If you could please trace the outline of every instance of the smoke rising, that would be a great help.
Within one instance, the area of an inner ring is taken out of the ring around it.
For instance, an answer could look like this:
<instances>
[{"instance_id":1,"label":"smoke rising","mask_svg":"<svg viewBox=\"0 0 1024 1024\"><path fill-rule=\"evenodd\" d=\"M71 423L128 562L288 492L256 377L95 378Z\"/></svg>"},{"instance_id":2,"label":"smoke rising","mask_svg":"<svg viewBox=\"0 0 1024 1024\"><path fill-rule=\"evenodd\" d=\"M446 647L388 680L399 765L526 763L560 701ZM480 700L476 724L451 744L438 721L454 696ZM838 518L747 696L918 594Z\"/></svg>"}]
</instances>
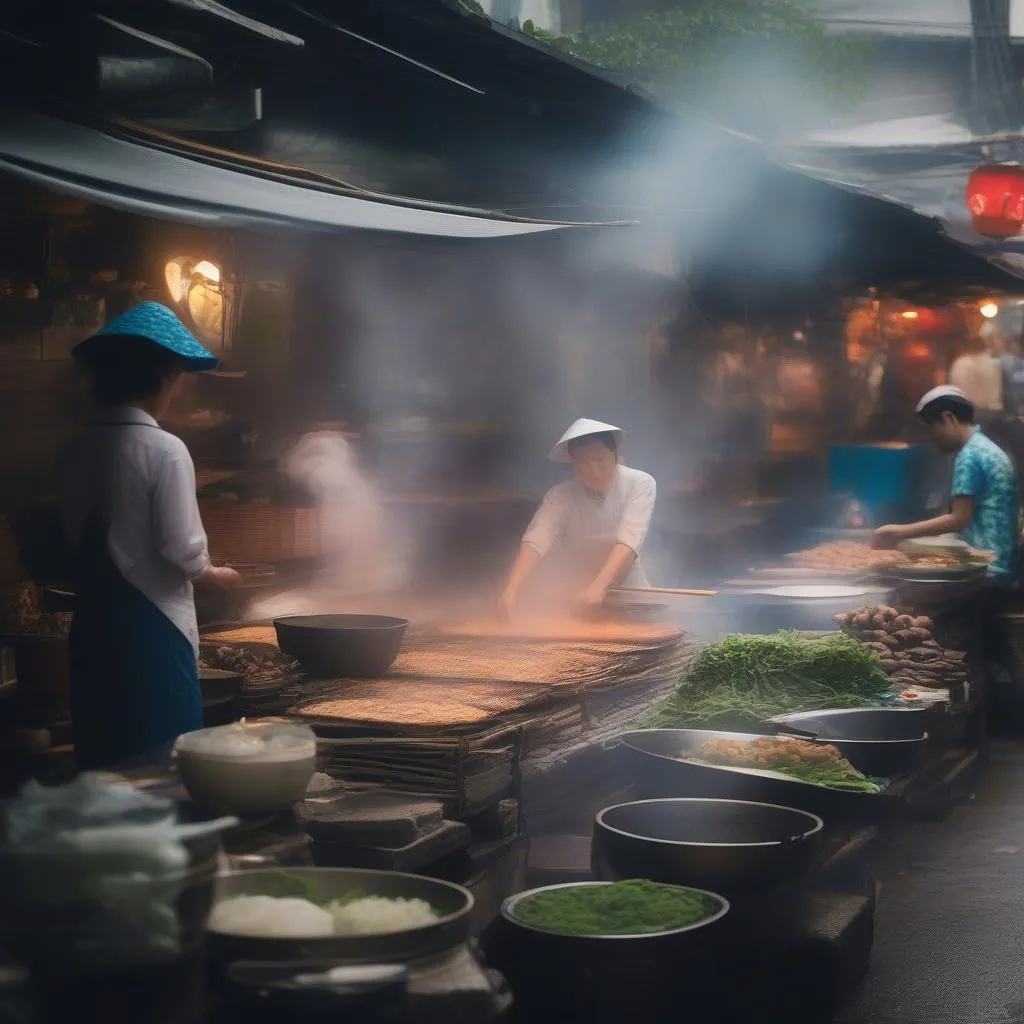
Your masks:
<instances>
[{"instance_id":1,"label":"smoke rising","mask_svg":"<svg viewBox=\"0 0 1024 1024\"><path fill-rule=\"evenodd\" d=\"M407 554L400 534L390 527L375 484L363 473L353 449L343 435L326 430L305 435L284 460L284 469L291 478L305 487L315 500L320 513L321 541L324 559L323 583L336 594L370 594L392 590L404 583L407 575Z\"/></svg>"},{"instance_id":2,"label":"smoke rising","mask_svg":"<svg viewBox=\"0 0 1024 1024\"><path fill-rule=\"evenodd\" d=\"M594 166L565 168L556 192L579 197L575 208L532 209L545 217L636 221L632 226L567 229L558 236L456 247L369 245L338 260L335 279L355 329L343 381L344 393L355 396L379 453L371 481L361 474L344 439L312 434L289 458L289 472L311 485L324 512L338 578L349 589L406 579L410 555L397 556L399 538L382 517L378 491L450 496L488 490L536 499L565 472L546 461L546 452L571 420L582 415L618 424L626 430L625 461L656 474L661 495L700 481L703 466L718 443L703 413L701 380L687 351L711 323L688 287L691 267L723 258L723 225L735 231L737 211L752 208L759 213L741 227L749 248L724 269L741 280L751 251L761 266L801 274L829 260L840 243L821 220L790 218L771 209L773 169L755 142L692 118L651 110L651 117L632 124ZM762 55L744 89L734 80L705 83L720 112L730 101L740 105L757 77L779 115L764 122L773 135L792 127L792 110L806 110L805 93L815 85ZM685 566L653 567L652 582L668 584L685 575ZM366 564L388 551L390 568ZM698 110L701 97L687 97Z\"/></svg>"}]
</instances>

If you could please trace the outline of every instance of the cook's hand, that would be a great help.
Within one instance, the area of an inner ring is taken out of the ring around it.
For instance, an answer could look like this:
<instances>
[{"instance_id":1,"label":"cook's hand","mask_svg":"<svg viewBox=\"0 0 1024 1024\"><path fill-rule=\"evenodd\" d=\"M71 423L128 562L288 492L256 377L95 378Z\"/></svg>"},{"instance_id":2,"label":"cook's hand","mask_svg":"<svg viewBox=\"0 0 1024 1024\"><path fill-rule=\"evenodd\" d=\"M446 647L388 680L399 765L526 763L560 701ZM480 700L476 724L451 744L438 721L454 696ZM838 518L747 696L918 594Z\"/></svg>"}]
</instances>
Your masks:
<instances>
[{"instance_id":1,"label":"cook's hand","mask_svg":"<svg viewBox=\"0 0 1024 1024\"><path fill-rule=\"evenodd\" d=\"M894 524L880 526L874 533L872 540L872 546L877 549L891 549L897 547L899 543L905 539L902 527Z\"/></svg>"},{"instance_id":2,"label":"cook's hand","mask_svg":"<svg viewBox=\"0 0 1024 1024\"><path fill-rule=\"evenodd\" d=\"M226 590L235 588L243 584L243 576L233 568L223 566L212 568L212 581L216 586Z\"/></svg>"},{"instance_id":3,"label":"cook's hand","mask_svg":"<svg viewBox=\"0 0 1024 1024\"><path fill-rule=\"evenodd\" d=\"M603 604L608 589L598 584L592 584L578 594L577 601L581 609L585 612L595 609Z\"/></svg>"}]
</instances>

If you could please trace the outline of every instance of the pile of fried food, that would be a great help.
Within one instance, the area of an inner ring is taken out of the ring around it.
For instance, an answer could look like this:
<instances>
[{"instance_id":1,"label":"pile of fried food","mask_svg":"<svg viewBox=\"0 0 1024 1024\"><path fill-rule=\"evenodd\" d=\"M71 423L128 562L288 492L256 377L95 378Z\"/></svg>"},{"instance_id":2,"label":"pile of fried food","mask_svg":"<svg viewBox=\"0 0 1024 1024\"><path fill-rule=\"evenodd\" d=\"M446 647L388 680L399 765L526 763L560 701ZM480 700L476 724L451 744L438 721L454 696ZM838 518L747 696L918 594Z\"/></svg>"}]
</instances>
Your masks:
<instances>
[{"instance_id":1,"label":"pile of fried food","mask_svg":"<svg viewBox=\"0 0 1024 1024\"><path fill-rule=\"evenodd\" d=\"M881 567L892 566L903 563L907 557L898 551L877 550L866 544L850 541L841 540L821 544L807 550L794 553L789 558L796 567L829 571L862 571L867 572Z\"/></svg>"},{"instance_id":2,"label":"pile of fried food","mask_svg":"<svg viewBox=\"0 0 1024 1024\"><path fill-rule=\"evenodd\" d=\"M967 673L964 653L943 648L934 638L932 619L921 616L915 617L888 606L869 606L834 617L843 633L862 643L879 656L883 668L896 683L907 689L921 688L946 689L964 679Z\"/></svg>"},{"instance_id":3,"label":"pile of fried food","mask_svg":"<svg viewBox=\"0 0 1024 1024\"><path fill-rule=\"evenodd\" d=\"M777 738L759 737L752 740L715 740L702 745L692 757L709 765L765 770L782 773L804 782L840 789L878 793L880 787L854 768L833 745L782 737Z\"/></svg>"},{"instance_id":4,"label":"pile of fried food","mask_svg":"<svg viewBox=\"0 0 1024 1024\"><path fill-rule=\"evenodd\" d=\"M960 553L938 550L926 554L908 553L897 550L877 550L869 545L851 541L841 540L821 544L807 550L791 554L790 561L799 568L838 572L877 572L887 569L935 569L954 568L967 564L991 561L992 554L967 548Z\"/></svg>"},{"instance_id":5,"label":"pile of fried food","mask_svg":"<svg viewBox=\"0 0 1024 1024\"><path fill-rule=\"evenodd\" d=\"M52 613L46 612L39 588L30 581L24 581L4 600L3 615L3 632L20 635L47 636L66 636L70 630L72 615L66 612Z\"/></svg>"},{"instance_id":6,"label":"pile of fried food","mask_svg":"<svg viewBox=\"0 0 1024 1024\"><path fill-rule=\"evenodd\" d=\"M294 660L274 649L206 644L201 644L200 667L225 671L235 672L243 676L248 684L279 679L299 671L298 665Z\"/></svg>"}]
</instances>

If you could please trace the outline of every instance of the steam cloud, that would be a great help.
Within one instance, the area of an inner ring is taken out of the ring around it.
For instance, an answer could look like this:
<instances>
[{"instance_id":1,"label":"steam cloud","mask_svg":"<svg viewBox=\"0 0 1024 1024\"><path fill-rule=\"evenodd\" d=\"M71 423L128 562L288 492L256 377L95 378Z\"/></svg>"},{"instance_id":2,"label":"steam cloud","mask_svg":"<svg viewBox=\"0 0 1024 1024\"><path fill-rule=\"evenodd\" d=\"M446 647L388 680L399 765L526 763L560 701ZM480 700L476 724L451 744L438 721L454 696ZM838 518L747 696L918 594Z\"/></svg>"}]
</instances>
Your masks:
<instances>
[{"instance_id":1,"label":"steam cloud","mask_svg":"<svg viewBox=\"0 0 1024 1024\"><path fill-rule=\"evenodd\" d=\"M347 439L339 433L323 431L306 434L286 457L284 468L290 477L304 486L315 499L320 513L322 545L325 560L323 582L335 593L371 594L391 590L405 581L407 562L400 535L390 528L376 488L363 472Z\"/></svg>"},{"instance_id":2,"label":"steam cloud","mask_svg":"<svg viewBox=\"0 0 1024 1024\"><path fill-rule=\"evenodd\" d=\"M582 182L575 167L565 172L582 204L574 210L537 210L540 216L635 220L635 226L568 229L555 240L545 238L447 249L360 247L358 258L340 258L336 277L345 315L355 322L350 362L339 374L377 436L423 435L423 444L401 446L405 457L385 456L375 469L376 485L362 475L344 438L312 434L291 454L288 471L311 487L323 509L339 579L348 587L403 580L409 553L398 556L397 534L385 524L376 488L437 494L484 487L536 497L562 474L546 462L546 451L571 420L583 415L619 424L627 430L626 462L654 473L663 488L694 482L715 439L701 411L700 383L687 368L674 379L664 370L669 331L678 350L709 325L687 292L687 270L720 243L721 219L751 199L763 183L766 165L756 145L694 119L655 114L629 131ZM781 235L752 222L750 236L770 235L761 246L779 266L798 270L819 264L837 243L819 223L789 223ZM780 108L771 133L793 127L787 111L803 108L808 81L763 58L751 70ZM461 464L460 443L427 425L439 421L496 424L497 437L485 457ZM718 107L731 98L743 102L732 61L729 84L708 82L708 93L718 90ZM365 564L386 552L391 564L387 570ZM654 583L676 574L657 565Z\"/></svg>"}]
</instances>

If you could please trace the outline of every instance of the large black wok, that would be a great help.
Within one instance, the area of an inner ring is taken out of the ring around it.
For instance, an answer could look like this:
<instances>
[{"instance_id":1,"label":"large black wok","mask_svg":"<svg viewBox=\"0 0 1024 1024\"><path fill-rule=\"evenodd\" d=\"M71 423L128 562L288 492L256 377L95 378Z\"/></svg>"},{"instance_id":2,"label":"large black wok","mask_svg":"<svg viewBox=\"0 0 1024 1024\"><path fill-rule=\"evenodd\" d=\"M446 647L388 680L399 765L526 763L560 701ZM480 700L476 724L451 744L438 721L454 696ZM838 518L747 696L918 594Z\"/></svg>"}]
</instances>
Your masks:
<instances>
[{"instance_id":1,"label":"large black wok","mask_svg":"<svg viewBox=\"0 0 1024 1024\"><path fill-rule=\"evenodd\" d=\"M386 673L398 655L409 620L379 615L325 614L287 616L273 620L280 650L297 660L308 675L323 678L373 678Z\"/></svg>"},{"instance_id":2,"label":"large black wok","mask_svg":"<svg viewBox=\"0 0 1024 1024\"><path fill-rule=\"evenodd\" d=\"M792 808L734 800L687 798L640 801L616 805L600 811L595 820L592 851L593 866L598 879L640 878L716 891L728 896L766 889L801 875L814 858L823 829L821 817Z\"/></svg>"},{"instance_id":3,"label":"large black wok","mask_svg":"<svg viewBox=\"0 0 1024 1024\"><path fill-rule=\"evenodd\" d=\"M928 715L925 710L881 709L847 709L798 713L775 717L769 722L784 729L788 726L813 734L816 739L834 746L859 770L869 776L893 777L909 772L918 764L926 749L928 740L926 725Z\"/></svg>"},{"instance_id":4,"label":"large black wok","mask_svg":"<svg viewBox=\"0 0 1024 1024\"><path fill-rule=\"evenodd\" d=\"M626 770L640 797L654 799L670 797L708 797L745 800L795 808L820 816L829 828L842 822L874 822L894 812L898 800L882 794L843 791L801 781L779 773L750 769L706 765L679 759L697 751L704 744L718 740L749 742L759 738L777 738L773 736L705 730L662 729L627 732L619 738L619 751Z\"/></svg>"}]
</instances>

